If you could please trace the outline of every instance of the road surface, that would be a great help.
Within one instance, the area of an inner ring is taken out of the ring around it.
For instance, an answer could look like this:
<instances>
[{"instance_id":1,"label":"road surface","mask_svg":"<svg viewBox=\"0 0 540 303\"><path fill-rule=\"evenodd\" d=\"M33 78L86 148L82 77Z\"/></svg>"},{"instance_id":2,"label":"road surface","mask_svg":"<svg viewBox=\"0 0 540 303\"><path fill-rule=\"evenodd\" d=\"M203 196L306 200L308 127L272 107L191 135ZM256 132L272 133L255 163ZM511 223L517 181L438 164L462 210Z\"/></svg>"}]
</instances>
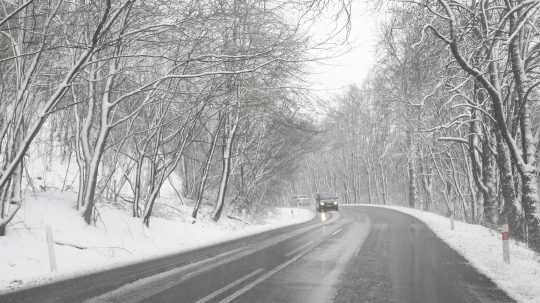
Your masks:
<instances>
[{"instance_id":1,"label":"road surface","mask_svg":"<svg viewBox=\"0 0 540 303\"><path fill-rule=\"evenodd\" d=\"M343 207L339 213L321 214L313 221L214 246L81 277L25 290L0 297L0 302L193 302L201 303L252 302L290 303L299 302L387 302L406 303L515 302L488 279L474 269L460 256L440 240L424 225L412 217L387 209L364 207Z\"/></svg>"}]
</instances>

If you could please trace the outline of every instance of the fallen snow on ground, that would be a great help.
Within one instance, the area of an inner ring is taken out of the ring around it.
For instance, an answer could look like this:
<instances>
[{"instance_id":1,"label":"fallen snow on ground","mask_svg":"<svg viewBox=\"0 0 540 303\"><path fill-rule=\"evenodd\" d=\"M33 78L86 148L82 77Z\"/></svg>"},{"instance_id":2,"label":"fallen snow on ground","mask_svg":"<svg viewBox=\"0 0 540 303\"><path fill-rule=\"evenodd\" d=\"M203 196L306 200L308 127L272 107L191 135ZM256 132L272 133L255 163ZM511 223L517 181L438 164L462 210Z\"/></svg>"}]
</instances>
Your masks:
<instances>
[{"instance_id":1,"label":"fallen snow on ground","mask_svg":"<svg viewBox=\"0 0 540 303\"><path fill-rule=\"evenodd\" d=\"M468 260L477 269L491 279L517 301L525 303L540 303L540 256L522 243L510 240L510 250L511 264L504 264L502 256L502 242L500 233L479 225L469 224L459 221L455 221L455 229L451 231L449 218L436 214L415 209L397 206L375 206L393 209L413 216L422 221L434 231L436 235L443 240Z\"/></svg>"},{"instance_id":2,"label":"fallen snow on ground","mask_svg":"<svg viewBox=\"0 0 540 303\"><path fill-rule=\"evenodd\" d=\"M202 207L200 217L194 225L190 217L191 207L174 203L157 203L155 212L156 216L151 218L150 229L143 226L140 219L129 217L130 211L107 203L98 205L99 220L95 226L87 226L74 208L77 194L57 191L27 195L26 201L14 220L8 227L8 235L0 238L0 290L12 289L76 275L173 253L240 237L292 224L308 221L314 216L313 212L305 209L278 208L259 222L247 222L245 218L235 219L224 216L217 224L210 219L210 206ZM51 274L45 230L50 225L55 243L54 248L58 268L56 273Z\"/></svg>"}]
</instances>

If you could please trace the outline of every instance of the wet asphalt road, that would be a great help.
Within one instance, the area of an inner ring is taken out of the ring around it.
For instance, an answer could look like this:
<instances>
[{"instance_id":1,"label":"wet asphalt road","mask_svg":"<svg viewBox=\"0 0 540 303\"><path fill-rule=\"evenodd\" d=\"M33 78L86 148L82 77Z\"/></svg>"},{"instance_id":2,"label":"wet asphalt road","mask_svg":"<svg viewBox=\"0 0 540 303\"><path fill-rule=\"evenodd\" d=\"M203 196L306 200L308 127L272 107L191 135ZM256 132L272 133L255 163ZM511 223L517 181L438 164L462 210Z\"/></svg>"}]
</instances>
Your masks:
<instances>
[{"instance_id":1,"label":"wet asphalt road","mask_svg":"<svg viewBox=\"0 0 540 303\"><path fill-rule=\"evenodd\" d=\"M426 227L414 218L391 210L366 207L343 207L339 213L324 214L310 222L198 250L60 282L0 297L0 302L217 302L223 303L230 302L310 302L381 302L411 303L514 302L488 279L476 271L461 257L440 240Z\"/></svg>"},{"instance_id":2,"label":"wet asphalt road","mask_svg":"<svg viewBox=\"0 0 540 303\"><path fill-rule=\"evenodd\" d=\"M439 302L444 303L473 302L515 302L491 281L477 271L462 257L450 248L422 223L412 217L390 210L375 208L360 208L350 214L359 220L364 212L371 222L370 232L357 258L352 259L343 274L334 296L334 302L392 302L417 303Z\"/></svg>"}]
</instances>

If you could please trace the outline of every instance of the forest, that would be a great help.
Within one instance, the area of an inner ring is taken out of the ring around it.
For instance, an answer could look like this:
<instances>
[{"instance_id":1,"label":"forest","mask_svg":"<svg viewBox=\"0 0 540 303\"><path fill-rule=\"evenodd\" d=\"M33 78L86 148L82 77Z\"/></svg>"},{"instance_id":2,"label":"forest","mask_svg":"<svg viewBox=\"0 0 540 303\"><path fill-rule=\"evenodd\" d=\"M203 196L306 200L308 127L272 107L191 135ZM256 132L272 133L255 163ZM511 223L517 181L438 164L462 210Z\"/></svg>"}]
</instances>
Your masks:
<instances>
[{"instance_id":1,"label":"forest","mask_svg":"<svg viewBox=\"0 0 540 303\"><path fill-rule=\"evenodd\" d=\"M163 185L174 173L182 182L177 187L179 203L189 202L193 205L192 218L196 219L202 203L213 205L212 219L219 220L225 207L233 211L242 209L255 212L273 202L293 170L292 162L305 152L315 130L312 119L299 109L307 99L303 92L304 65L315 57L313 50L327 42L313 39L307 29L323 10L335 10L335 16L346 14L348 4L344 1L246 1L242 0L168 1L102 0L60 1L0 1L0 235L5 235L7 226L24 203L25 193L50 190L47 186L39 185L29 172L34 164L29 155L44 145L61 152L63 161L76 168L78 180L73 187L63 185L61 189L78 193L74 206L88 225L96 222L95 203L121 203L129 206L130 213L148 227Z\"/></svg>"},{"instance_id":2,"label":"forest","mask_svg":"<svg viewBox=\"0 0 540 303\"><path fill-rule=\"evenodd\" d=\"M377 48L380 57L363 85L352 86L335 99L337 105L323 122L324 133L318 137L325 147L306 156L290 191L338 191L346 203L399 204L434 212L497 229L503 224L509 224L512 237L527 242L531 248L540 249L540 203L538 189L539 100L540 96L540 1L495 0L485 1L418 0L414 1L386 1L377 3L386 14Z\"/></svg>"},{"instance_id":3,"label":"forest","mask_svg":"<svg viewBox=\"0 0 540 303\"><path fill-rule=\"evenodd\" d=\"M224 210L256 212L271 205L290 203L295 195L326 191L338 192L344 203L403 204L494 228L507 222L513 237L540 251L540 199L538 189L540 66L540 0L452 0L371 1L374 9L385 16L377 46L377 60L364 83L352 86L320 105L328 112L321 120L309 115L310 91L305 87L306 64L317 59L317 50L330 47L317 39L307 30L323 11L335 13L337 31L348 31L351 1L175 0L0 1L0 236L8 232L8 225L24 202L25 192L42 190L29 175L29 153L42 137L61 149L65 161L72 161L78 170L74 206L89 225L96 221L95 206L98 202L128 204L130 213L148 227L162 187L173 173L181 177L178 198L192 204L192 218L196 218L203 203L213 205L212 219L219 220Z\"/></svg>"}]
</instances>

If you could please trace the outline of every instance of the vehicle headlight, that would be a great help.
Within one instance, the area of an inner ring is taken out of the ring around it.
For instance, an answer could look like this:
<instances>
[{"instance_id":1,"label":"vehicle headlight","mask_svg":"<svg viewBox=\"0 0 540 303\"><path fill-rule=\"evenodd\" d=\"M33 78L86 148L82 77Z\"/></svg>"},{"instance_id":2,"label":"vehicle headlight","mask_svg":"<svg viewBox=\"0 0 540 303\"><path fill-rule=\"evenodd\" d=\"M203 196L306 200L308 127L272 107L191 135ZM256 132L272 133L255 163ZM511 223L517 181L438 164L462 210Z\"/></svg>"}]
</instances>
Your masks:
<instances>
[{"instance_id":1,"label":"vehicle headlight","mask_svg":"<svg viewBox=\"0 0 540 303\"><path fill-rule=\"evenodd\" d=\"M333 204L336 205L339 203L336 201L334 201Z\"/></svg>"},{"instance_id":2,"label":"vehicle headlight","mask_svg":"<svg viewBox=\"0 0 540 303\"><path fill-rule=\"evenodd\" d=\"M324 202L319 202L319 205L323 206L324 204Z\"/></svg>"}]
</instances>

